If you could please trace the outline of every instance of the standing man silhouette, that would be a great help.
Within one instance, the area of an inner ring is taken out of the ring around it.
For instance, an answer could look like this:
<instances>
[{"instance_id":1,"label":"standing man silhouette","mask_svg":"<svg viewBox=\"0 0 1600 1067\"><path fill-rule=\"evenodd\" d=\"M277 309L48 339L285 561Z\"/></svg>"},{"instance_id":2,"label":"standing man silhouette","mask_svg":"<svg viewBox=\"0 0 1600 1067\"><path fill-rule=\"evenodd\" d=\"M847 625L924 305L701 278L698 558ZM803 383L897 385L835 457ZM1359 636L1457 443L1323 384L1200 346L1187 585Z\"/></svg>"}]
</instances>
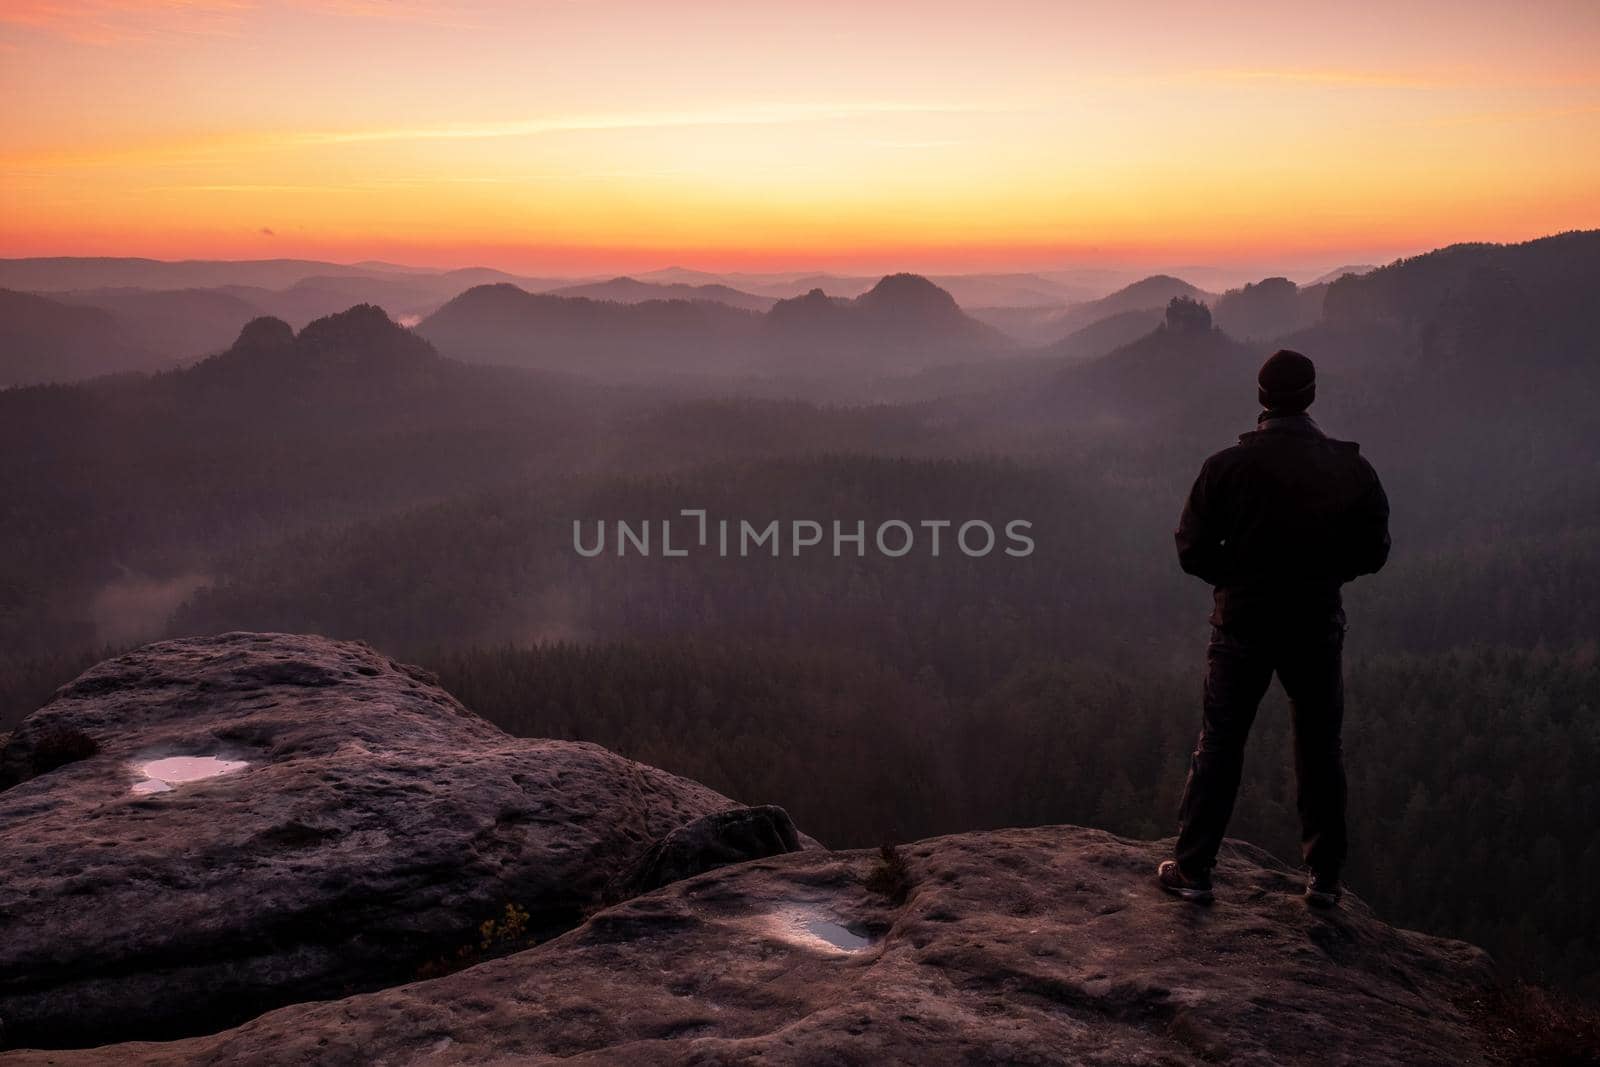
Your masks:
<instances>
[{"instance_id":1,"label":"standing man silhouette","mask_svg":"<svg viewBox=\"0 0 1600 1067\"><path fill-rule=\"evenodd\" d=\"M1215 587L1203 701L1203 721L1181 802L1175 855L1157 868L1160 887L1192 902L1212 900L1211 874L1235 803L1249 728L1275 671L1291 702L1303 859L1309 873L1305 897L1312 906L1333 907L1341 897L1340 875L1346 854L1346 785L1341 746L1343 708L1342 649L1345 625L1340 586L1383 567L1389 552L1388 501L1377 475L1355 444L1326 437L1306 412L1315 397L1315 364L1300 353L1282 349L1266 360L1257 377L1262 410L1256 429L1206 461L1188 497L1175 537L1181 567Z\"/></svg>"}]
</instances>

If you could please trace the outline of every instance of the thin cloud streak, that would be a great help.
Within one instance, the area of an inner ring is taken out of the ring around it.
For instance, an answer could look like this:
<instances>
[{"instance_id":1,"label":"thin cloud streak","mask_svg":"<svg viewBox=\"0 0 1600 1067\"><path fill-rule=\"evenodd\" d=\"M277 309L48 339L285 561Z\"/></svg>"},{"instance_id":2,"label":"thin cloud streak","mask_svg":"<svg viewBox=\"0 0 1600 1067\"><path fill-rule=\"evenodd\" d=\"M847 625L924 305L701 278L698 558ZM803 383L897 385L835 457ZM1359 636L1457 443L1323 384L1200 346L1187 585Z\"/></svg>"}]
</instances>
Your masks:
<instances>
[{"instance_id":1,"label":"thin cloud streak","mask_svg":"<svg viewBox=\"0 0 1600 1067\"><path fill-rule=\"evenodd\" d=\"M997 109L956 104L931 104L890 102L829 107L802 106L754 108L693 112L599 115L542 118L478 125L316 132L292 135L284 140L305 145L437 140L473 140L526 137L573 132L588 132L716 126L760 126L833 121L885 115L999 114Z\"/></svg>"},{"instance_id":2,"label":"thin cloud streak","mask_svg":"<svg viewBox=\"0 0 1600 1067\"><path fill-rule=\"evenodd\" d=\"M469 176L449 175L406 177L376 177L362 181L339 183L264 184L254 183L175 183L142 186L142 192L233 193L247 194L269 192L326 193L361 193L394 188L425 188L450 185L514 186L578 180L658 178L691 173L687 170L663 168L648 170L572 171L540 173L514 176Z\"/></svg>"}]
</instances>

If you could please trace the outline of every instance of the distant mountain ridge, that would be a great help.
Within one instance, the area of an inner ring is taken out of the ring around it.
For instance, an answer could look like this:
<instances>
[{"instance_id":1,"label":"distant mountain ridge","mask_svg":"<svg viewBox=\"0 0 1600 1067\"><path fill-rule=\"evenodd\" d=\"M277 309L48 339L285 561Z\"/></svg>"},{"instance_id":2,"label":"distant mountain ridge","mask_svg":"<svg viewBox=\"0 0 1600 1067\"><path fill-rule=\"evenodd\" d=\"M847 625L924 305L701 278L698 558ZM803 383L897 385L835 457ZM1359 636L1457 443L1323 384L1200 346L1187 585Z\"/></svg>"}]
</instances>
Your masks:
<instances>
[{"instance_id":1,"label":"distant mountain ridge","mask_svg":"<svg viewBox=\"0 0 1600 1067\"><path fill-rule=\"evenodd\" d=\"M643 373L660 374L708 372L733 368L758 328L760 314L711 301L649 300L632 303L593 300L586 297L531 293L505 283L470 288L418 323L417 332L450 356L467 361L564 370L594 376L631 378Z\"/></svg>"},{"instance_id":2,"label":"distant mountain ridge","mask_svg":"<svg viewBox=\"0 0 1600 1067\"><path fill-rule=\"evenodd\" d=\"M1312 325L1321 319L1328 285L1322 282L1301 288L1282 276L1268 278L1225 293L1215 301L1214 312L1218 325L1236 337L1265 340L1283 336Z\"/></svg>"},{"instance_id":3,"label":"distant mountain ridge","mask_svg":"<svg viewBox=\"0 0 1600 1067\"><path fill-rule=\"evenodd\" d=\"M1094 323L1131 312L1159 313L1173 297L1183 297L1209 302L1217 298L1180 278L1159 274L1143 278L1102 297L1061 307L1002 307L979 309L973 313L979 319L1024 343L1049 344L1060 341Z\"/></svg>"},{"instance_id":4,"label":"distant mountain ridge","mask_svg":"<svg viewBox=\"0 0 1600 1067\"><path fill-rule=\"evenodd\" d=\"M1376 264L1352 264L1333 269L1322 274L1307 283L1307 287L1332 283L1347 274L1363 275L1379 268Z\"/></svg>"},{"instance_id":5,"label":"distant mountain ridge","mask_svg":"<svg viewBox=\"0 0 1600 1067\"><path fill-rule=\"evenodd\" d=\"M967 315L948 292L920 275L904 273L885 276L874 287L851 301L829 298L821 289L775 304L763 322L764 340L782 373L812 374L845 371L873 374L914 371L962 357L994 356L1015 346L1003 333Z\"/></svg>"},{"instance_id":6,"label":"distant mountain ridge","mask_svg":"<svg viewBox=\"0 0 1600 1067\"><path fill-rule=\"evenodd\" d=\"M50 297L65 303L101 308L114 316L120 329L136 345L162 355L170 363L196 359L224 349L234 340L242 323L264 313L266 308L242 294L225 288L192 288L168 290L129 288L66 291Z\"/></svg>"},{"instance_id":7,"label":"distant mountain ridge","mask_svg":"<svg viewBox=\"0 0 1600 1067\"><path fill-rule=\"evenodd\" d=\"M260 317L245 325L234 347L204 361L195 368L227 362L244 354L253 359L263 348L292 350L294 357L309 365L338 366L359 366L378 359L388 366L439 360L439 355L431 345L411 331L396 324L382 308L369 304L359 304L337 313L317 319L296 333L284 321L271 317Z\"/></svg>"},{"instance_id":8,"label":"distant mountain ridge","mask_svg":"<svg viewBox=\"0 0 1600 1067\"><path fill-rule=\"evenodd\" d=\"M321 406L342 397L360 398L364 404L395 391L420 391L452 373L447 361L423 338L393 322L382 309L372 305L360 305L314 321L296 333L283 320L263 316L248 323L230 348L170 376L180 388L204 390L209 396L221 391L230 403L260 401L270 397L304 395Z\"/></svg>"},{"instance_id":9,"label":"distant mountain ridge","mask_svg":"<svg viewBox=\"0 0 1600 1067\"><path fill-rule=\"evenodd\" d=\"M1472 391L1482 403L1509 402L1514 393L1534 388L1537 378L1567 382L1557 397L1579 403L1585 384L1600 374L1592 312L1594 279L1600 276L1600 231L1574 231L1519 244L1460 243L1395 262L1361 275L1347 274L1327 285L1321 319L1285 339L1331 365L1350 367L1384 366L1392 373L1420 374L1437 379L1436 388Z\"/></svg>"},{"instance_id":10,"label":"distant mountain ridge","mask_svg":"<svg viewBox=\"0 0 1600 1067\"><path fill-rule=\"evenodd\" d=\"M533 276L487 267L436 269L369 261L347 264L301 259L168 261L133 257L38 257L0 260L0 287L39 292L125 288L160 290L233 287L280 291L318 280L343 279L352 286L363 282L397 291L403 287L429 292L436 306L474 285L508 282L530 291L592 296L600 299L711 298L747 307L804 294L815 287L852 298L870 289L881 276L833 274L811 271L772 274L720 273L674 267L619 276ZM1096 288L1076 279L1076 271L1071 279L1056 280L1042 273L984 273L927 275L933 281L952 293L962 306L1049 306L1096 296ZM637 297L604 292L604 287L620 282L662 287L660 292L640 291ZM359 294L370 300L374 291Z\"/></svg>"},{"instance_id":11,"label":"distant mountain ridge","mask_svg":"<svg viewBox=\"0 0 1600 1067\"><path fill-rule=\"evenodd\" d=\"M921 302L911 289L888 300L882 279L826 274L722 274L678 268L586 281L523 277L486 267L441 271L373 262L343 265L295 258L230 262L68 257L0 260L0 284L11 283L20 295L0 302L0 387L166 368L223 351L244 324L261 315L276 316L295 330L359 304L381 305L402 324L422 324L449 355L594 375L768 375L907 374L1032 344L1039 359L1090 360L1154 327L1172 296L1199 299L1211 306L1218 326L1234 337L1259 342L1281 341L1320 349L1331 365L1383 362L1401 366L1471 344L1470 333L1498 329L1508 361L1518 345L1542 350L1586 345L1585 326L1568 315L1571 277L1529 275L1555 249L1580 248L1594 235L1579 232L1513 245L1456 245L1373 269L1343 268L1307 286L1273 275L1217 295L1170 274L1154 274L1094 300L1048 303L1114 280L1117 270L915 276L945 297ZM520 310L508 315L492 301L471 304L498 324L469 322L456 298L481 285L513 287L522 294L644 308L633 312L514 301ZM1015 300L1015 304L974 306L972 300Z\"/></svg>"},{"instance_id":12,"label":"distant mountain ridge","mask_svg":"<svg viewBox=\"0 0 1600 1067\"><path fill-rule=\"evenodd\" d=\"M621 276L605 282L587 283L546 290L546 295L566 297L585 297L593 300L626 303L637 303L653 300L700 300L711 301L747 310L765 311L775 302L775 298L747 293L723 284L700 284L643 282L629 276Z\"/></svg>"},{"instance_id":13,"label":"distant mountain ridge","mask_svg":"<svg viewBox=\"0 0 1600 1067\"><path fill-rule=\"evenodd\" d=\"M0 389L12 386L68 382L107 374L155 369L164 363L160 356L131 337L113 314L102 308L74 304L34 294L0 289Z\"/></svg>"},{"instance_id":14,"label":"distant mountain ridge","mask_svg":"<svg viewBox=\"0 0 1600 1067\"><path fill-rule=\"evenodd\" d=\"M465 360L573 370L598 375L726 373L791 376L847 372L875 375L924 366L964 356L991 354L1014 347L1003 335L966 315L948 293L919 275L890 275L855 300L830 297L818 288L805 296L777 301L765 314L711 301L653 300L625 303L554 294L536 294L508 285L474 287L419 323L417 331L453 357Z\"/></svg>"}]
</instances>

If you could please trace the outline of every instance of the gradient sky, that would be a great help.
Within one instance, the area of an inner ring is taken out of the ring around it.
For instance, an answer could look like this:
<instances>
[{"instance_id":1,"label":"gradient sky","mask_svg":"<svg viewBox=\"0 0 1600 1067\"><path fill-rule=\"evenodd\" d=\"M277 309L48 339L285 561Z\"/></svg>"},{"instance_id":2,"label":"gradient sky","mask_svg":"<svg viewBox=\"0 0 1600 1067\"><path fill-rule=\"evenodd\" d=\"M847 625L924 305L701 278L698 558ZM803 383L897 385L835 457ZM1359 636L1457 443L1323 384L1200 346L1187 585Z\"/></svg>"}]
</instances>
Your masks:
<instances>
[{"instance_id":1,"label":"gradient sky","mask_svg":"<svg viewBox=\"0 0 1600 1067\"><path fill-rule=\"evenodd\" d=\"M7 0L0 8L0 256L71 254L249 258L292 256L580 273L682 264L720 270L796 267L950 269L1106 264L1369 261L1461 240L1514 240L1600 224L1600 11L1596 0L1203 4L1126 0L1103 2L704 3L640 0L444 4L428 0L252 3L248 0Z\"/></svg>"}]
</instances>

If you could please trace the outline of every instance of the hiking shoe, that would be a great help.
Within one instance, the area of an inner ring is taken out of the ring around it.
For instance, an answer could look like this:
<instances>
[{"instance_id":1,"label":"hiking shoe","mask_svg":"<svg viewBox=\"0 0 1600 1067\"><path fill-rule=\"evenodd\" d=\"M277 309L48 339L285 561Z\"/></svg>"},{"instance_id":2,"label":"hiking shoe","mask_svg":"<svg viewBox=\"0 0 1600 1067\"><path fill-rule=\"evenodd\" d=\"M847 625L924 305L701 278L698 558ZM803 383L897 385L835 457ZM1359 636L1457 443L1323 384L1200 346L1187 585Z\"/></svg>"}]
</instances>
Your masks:
<instances>
[{"instance_id":1,"label":"hiking shoe","mask_svg":"<svg viewBox=\"0 0 1600 1067\"><path fill-rule=\"evenodd\" d=\"M1213 899L1213 892L1209 875L1193 878L1184 873L1176 861L1168 860L1159 864L1157 872L1157 880L1162 889L1185 900L1197 903L1210 903Z\"/></svg>"},{"instance_id":2,"label":"hiking shoe","mask_svg":"<svg viewBox=\"0 0 1600 1067\"><path fill-rule=\"evenodd\" d=\"M1308 875L1305 891L1305 898L1308 905L1320 908L1331 908L1338 905L1342 897L1342 887L1337 876L1320 875L1313 872Z\"/></svg>"}]
</instances>

